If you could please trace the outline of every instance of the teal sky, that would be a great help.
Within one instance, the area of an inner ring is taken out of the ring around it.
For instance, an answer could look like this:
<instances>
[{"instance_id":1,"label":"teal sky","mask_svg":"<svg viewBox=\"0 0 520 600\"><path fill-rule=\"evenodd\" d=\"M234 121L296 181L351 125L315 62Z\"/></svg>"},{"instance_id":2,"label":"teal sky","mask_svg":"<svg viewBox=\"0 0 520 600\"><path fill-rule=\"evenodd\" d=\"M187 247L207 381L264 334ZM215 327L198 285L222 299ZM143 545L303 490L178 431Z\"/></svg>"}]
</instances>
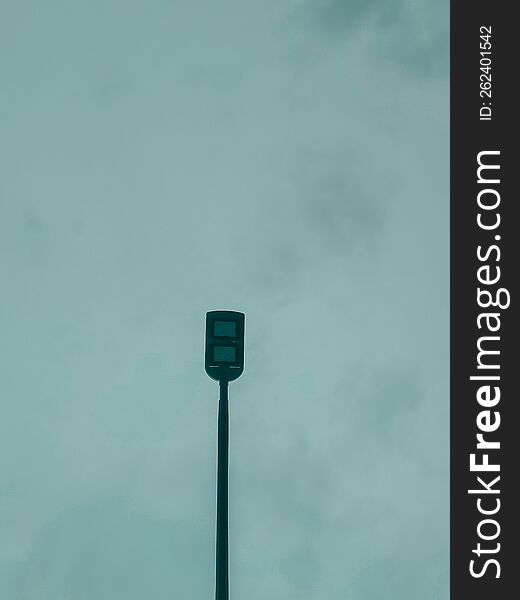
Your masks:
<instances>
[{"instance_id":1,"label":"teal sky","mask_svg":"<svg viewBox=\"0 0 520 600\"><path fill-rule=\"evenodd\" d=\"M246 312L246 372L231 388L230 534L231 596L233 600L447 600L449 556L449 352L449 140L448 3L419 0L281 0L229 2L154 0L0 0L0 333L0 597L10 600L206 600L213 597L217 386L203 371L204 312L232 308Z\"/></svg>"}]
</instances>

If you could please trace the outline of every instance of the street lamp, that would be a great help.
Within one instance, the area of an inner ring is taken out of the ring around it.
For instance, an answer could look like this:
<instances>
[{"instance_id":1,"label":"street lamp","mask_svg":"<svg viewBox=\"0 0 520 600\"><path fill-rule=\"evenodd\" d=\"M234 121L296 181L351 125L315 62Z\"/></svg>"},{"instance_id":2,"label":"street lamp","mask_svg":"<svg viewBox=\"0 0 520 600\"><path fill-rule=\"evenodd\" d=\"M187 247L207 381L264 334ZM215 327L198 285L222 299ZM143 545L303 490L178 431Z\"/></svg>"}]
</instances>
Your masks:
<instances>
[{"instance_id":1,"label":"street lamp","mask_svg":"<svg viewBox=\"0 0 520 600\"><path fill-rule=\"evenodd\" d=\"M218 420L217 498L216 549L216 585L215 600L229 600L228 535L228 456L229 434L228 382L236 379L242 374L244 366L244 339L245 317L243 313L232 311L211 311L206 314L205 370L209 376L219 382L220 394Z\"/></svg>"}]
</instances>

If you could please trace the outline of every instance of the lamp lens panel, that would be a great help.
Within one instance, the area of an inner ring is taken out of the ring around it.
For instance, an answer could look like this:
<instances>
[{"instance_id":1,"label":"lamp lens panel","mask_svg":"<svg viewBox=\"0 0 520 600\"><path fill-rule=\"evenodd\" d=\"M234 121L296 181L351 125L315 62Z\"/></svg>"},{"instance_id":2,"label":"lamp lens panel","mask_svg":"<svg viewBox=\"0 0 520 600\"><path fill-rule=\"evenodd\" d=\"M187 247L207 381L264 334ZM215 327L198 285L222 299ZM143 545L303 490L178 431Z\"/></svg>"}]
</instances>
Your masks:
<instances>
[{"instance_id":1,"label":"lamp lens panel","mask_svg":"<svg viewBox=\"0 0 520 600\"><path fill-rule=\"evenodd\" d=\"M232 363L236 362L236 349L231 346L214 346L213 351L213 358L214 362L219 363Z\"/></svg>"},{"instance_id":2,"label":"lamp lens panel","mask_svg":"<svg viewBox=\"0 0 520 600\"><path fill-rule=\"evenodd\" d=\"M236 337L237 333L237 323L234 321L215 321L214 326L214 337L228 337L232 338Z\"/></svg>"}]
</instances>

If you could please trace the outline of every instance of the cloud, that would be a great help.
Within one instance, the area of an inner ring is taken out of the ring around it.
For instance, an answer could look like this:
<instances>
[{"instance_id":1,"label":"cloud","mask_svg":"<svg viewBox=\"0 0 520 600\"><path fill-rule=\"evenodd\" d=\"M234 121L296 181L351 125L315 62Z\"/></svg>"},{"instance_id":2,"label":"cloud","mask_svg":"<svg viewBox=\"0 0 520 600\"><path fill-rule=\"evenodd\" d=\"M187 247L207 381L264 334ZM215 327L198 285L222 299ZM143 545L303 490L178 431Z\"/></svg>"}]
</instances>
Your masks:
<instances>
[{"instance_id":1,"label":"cloud","mask_svg":"<svg viewBox=\"0 0 520 600\"><path fill-rule=\"evenodd\" d=\"M305 23L309 30L321 36L326 45L353 42L351 48L358 46L357 52L364 52L383 63L390 62L396 67L403 70L415 78L426 79L445 75L449 58L449 6L445 3L433 3L426 0L415 1L411 0L310 0L299 5L295 11L293 23Z\"/></svg>"},{"instance_id":2,"label":"cloud","mask_svg":"<svg viewBox=\"0 0 520 600\"><path fill-rule=\"evenodd\" d=\"M62 513L55 521L48 524L35 539L31 549L10 575L12 588L20 600L54 600L61 598L80 600L124 598L130 600L140 600L151 595L158 600L181 596L201 600L213 592L209 579L199 576L213 567L212 538L205 524L185 518L179 520L161 519L128 507L121 497L118 504L111 498L99 498L97 505L86 505Z\"/></svg>"}]
</instances>

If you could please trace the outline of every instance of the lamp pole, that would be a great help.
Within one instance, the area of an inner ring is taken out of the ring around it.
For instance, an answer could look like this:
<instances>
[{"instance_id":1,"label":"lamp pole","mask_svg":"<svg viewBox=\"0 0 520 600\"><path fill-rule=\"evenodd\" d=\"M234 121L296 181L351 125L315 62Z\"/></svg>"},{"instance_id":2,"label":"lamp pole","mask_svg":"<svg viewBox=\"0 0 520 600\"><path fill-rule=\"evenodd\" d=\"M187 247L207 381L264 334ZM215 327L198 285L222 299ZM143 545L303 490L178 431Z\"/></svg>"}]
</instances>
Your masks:
<instances>
[{"instance_id":1,"label":"lamp pole","mask_svg":"<svg viewBox=\"0 0 520 600\"><path fill-rule=\"evenodd\" d=\"M216 533L216 592L215 596L216 600L229 600L228 542L228 461L229 427L228 392L228 381L219 381L220 394L218 420L218 456L217 479L217 510Z\"/></svg>"}]
</instances>

